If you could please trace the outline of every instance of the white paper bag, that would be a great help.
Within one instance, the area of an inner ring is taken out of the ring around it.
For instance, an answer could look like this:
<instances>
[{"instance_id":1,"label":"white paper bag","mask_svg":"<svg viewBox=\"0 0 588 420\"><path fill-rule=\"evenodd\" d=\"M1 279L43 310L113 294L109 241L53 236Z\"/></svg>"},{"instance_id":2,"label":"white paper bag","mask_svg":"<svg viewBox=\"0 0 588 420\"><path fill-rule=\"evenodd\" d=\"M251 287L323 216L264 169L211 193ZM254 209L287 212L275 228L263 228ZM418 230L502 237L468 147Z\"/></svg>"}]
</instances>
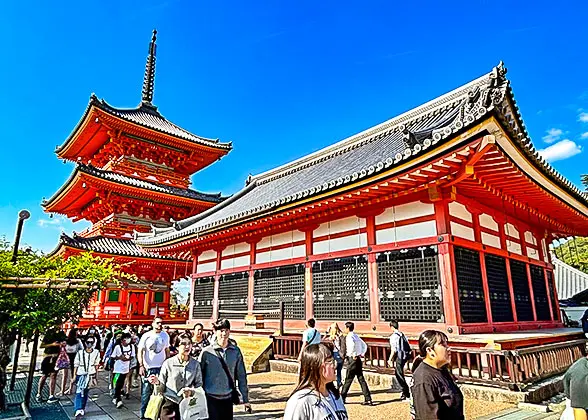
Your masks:
<instances>
[{"instance_id":1,"label":"white paper bag","mask_svg":"<svg viewBox=\"0 0 588 420\"><path fill-rule=\"evenodd\" d=\"M195 420L208 419L208 413L205 393L202 387L195 388L194 395L188 398L185 398L180 402L179 407L180 415L182 420Z\"/></svg>"},{"instance_id":2,"label":"white paper bag","mask_svg":"<svg viewBox=\"0 0 588 420\"><path fill-rule=\"evenodd\" d=\"M568 398L566 401L566 408L563 412L561 418L560 416L560 420L574 420L575 417L574 416L573 408L571 406L571 402Z\"/></svg>"}]
</instances>

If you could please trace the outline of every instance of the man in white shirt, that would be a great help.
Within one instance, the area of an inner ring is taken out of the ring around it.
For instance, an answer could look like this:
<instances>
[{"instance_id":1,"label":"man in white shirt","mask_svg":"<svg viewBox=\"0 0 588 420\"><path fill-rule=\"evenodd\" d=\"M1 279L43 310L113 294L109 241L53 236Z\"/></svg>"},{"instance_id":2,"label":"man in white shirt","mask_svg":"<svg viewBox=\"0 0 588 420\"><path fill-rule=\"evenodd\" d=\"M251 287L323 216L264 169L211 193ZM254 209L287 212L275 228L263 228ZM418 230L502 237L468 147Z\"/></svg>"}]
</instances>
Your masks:
<instances>
[{"instance_id":1,"label":"man in white shirt","mask_svg":"<svg viewBox=\"0 0 588 420\"><path fill-rule=\"evenodd\" d=\"M370 391L363 375L362 366L362 358L367 350L367 347L365 343L354 331L354 322L345 322L346 344L346 350L347 364L346 378L341 393L342 398L344 402L354 379L356 376L361 387L364 398L362 405L373 405L371 397Z\"/></svg>"},{"instance_id":2,"label":"man in white shirt","mask_svg":"<svg viewBox=\"0 0 588 420\"><path fill-rule=\"evenodd\" d=\"M150 377L159 375L162 366L164 362L169 356L169 348L170 342L169 335L163 329L163 321L161 317L155 317L152 324L153 328L152 330L143 334L137 347L139 367L139 373L142 378L141 409L140 413L143 420L144 416L151 395L153 391L153 386L149 381Z\"/></svg>"},{"instance_id":3,"label":"man in white shirt","mask_svg":"<svg viewBox=\"0 0 588 420\"><path fill-rule=\"evenodd\" d=\"M315 328L316 322L314 318L310 318L307 322L307 328L304 332L302 336L302 340L303 342L301 350L298 359L300 362L300 358L304 350L308 345L315 344L319 344L321 341L321 335L319 331Z\"/></svg>"}]
</instances>

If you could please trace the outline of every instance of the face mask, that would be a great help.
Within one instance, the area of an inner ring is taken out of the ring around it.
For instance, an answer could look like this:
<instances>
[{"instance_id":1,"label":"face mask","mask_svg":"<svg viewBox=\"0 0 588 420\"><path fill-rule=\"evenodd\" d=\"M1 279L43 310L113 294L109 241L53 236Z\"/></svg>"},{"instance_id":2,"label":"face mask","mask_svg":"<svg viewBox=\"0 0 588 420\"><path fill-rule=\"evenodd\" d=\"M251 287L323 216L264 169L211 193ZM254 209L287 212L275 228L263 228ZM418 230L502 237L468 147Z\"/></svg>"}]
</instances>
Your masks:
<instances>
[{"instance_id":1,"label":"face mask","mask_svg":"<svg viewBox=\"0 0 588 420\"><path fill-rule=\"evenodd\" d=\"M91 347L95 344L93 342L86 342L86 347Z\"/></svg>"},{"instance_id":2,"label":"face mask","mask_svg":"<svg viewBox=\"0 0 588 420\"><path fill-rule=\"evenodd\" d=\"M130 339L127 339L123 340L123 342L126 346L127 345L129 344L131 340Z\"/></svg>"}]
</instances>

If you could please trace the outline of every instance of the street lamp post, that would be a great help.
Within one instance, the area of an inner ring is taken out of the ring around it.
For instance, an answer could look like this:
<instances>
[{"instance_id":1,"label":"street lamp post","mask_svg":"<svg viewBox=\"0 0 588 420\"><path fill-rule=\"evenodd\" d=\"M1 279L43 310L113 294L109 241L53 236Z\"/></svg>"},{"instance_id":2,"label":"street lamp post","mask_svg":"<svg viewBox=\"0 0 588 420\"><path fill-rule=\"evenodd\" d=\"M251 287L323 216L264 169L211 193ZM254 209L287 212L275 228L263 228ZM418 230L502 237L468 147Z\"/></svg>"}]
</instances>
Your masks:
<instances>
[{"instance_id":1,"label":"street lamp post","mask_svg":"<svg viewBox=\"0 0 588 420\"><path fill-rule=\"evenodd\" d=\"M23 226L25 220L29 219L31 215L28 210L24 209L19 212L13 253L11 260L12 264L16 264L17 260L19 244ZM19 355L21 346L22 337L19 331L16 341L15 351L13 361L13 365L12 374L10 382L9 388L12 392L14 390L16 375L17 376Z\"/></svg>"},{"instance_id":2,"label":"street lamp post","mask_svg":"<svg viewBox=\"0 0 588 420\"><path fill-rule=\"evenodd\" d=\"M23 225L25 220L29 219L31 215L28 210L24 209L19 212L18 217L17 227L16 231L14 248L12 257L11 261L14 265L17 261L19 244L22 232Z\"/></svg>"}]
</instances>

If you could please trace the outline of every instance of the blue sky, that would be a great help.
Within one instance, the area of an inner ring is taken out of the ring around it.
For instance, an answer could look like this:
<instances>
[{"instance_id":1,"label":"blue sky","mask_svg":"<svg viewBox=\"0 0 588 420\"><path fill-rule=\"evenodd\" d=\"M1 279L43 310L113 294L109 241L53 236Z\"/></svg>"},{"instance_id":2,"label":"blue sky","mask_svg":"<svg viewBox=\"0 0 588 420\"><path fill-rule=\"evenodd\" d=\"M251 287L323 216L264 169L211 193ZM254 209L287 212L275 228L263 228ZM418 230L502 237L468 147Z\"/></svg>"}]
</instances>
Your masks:
<instances>
[{"instance_id":1,"label":"blue sky","mask_svg":"<svg viewBox=\"0 0 588 420\"><path fill-rule=\"evenodd\" d=\"M53 248L62 229L68 231L85 229L85 222L75 224L58 217L51 219L41 211L40 201L51 196L69 176L73 165L60 162L54 153L81 117L92 91L116 107L132 107L139 103L144 66L152 28L159 29L154 102L168 119L197 134L234 142L234 150L225 158L192 177L194 189L230 194L241 188L248 173L258 173L311 152L392 117L486 73L502 59L505 63L524 119L535 145L544 150L559 171L579 186L588 148L588 26L585 21L588 2L526 2L514 1L420 2L270 1L236 2L156 1L134 0L121 2L5 2L0 13L0 121L1 133L0 234L12 241L18 210L26 207L33 213L22 234L24 243L48 252Z\"/></svg>"}]
</instances>

